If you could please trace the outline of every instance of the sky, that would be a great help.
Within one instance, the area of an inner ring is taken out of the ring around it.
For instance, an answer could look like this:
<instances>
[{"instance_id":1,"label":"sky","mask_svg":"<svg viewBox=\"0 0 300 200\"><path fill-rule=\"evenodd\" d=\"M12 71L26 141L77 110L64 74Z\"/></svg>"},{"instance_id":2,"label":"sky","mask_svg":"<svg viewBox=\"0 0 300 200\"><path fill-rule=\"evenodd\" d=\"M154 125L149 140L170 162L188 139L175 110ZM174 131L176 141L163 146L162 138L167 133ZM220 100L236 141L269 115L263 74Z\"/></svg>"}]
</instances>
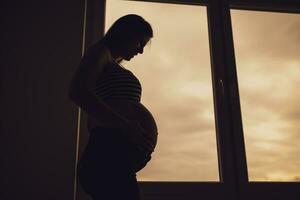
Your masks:
<instances>
[{"instance_id":1,"label":"sky","mask_svg":"<svg viewBox=\"0 0 300 200\"><path fill-rule=\"evenodd\" d=\"M218 161L214 115L207 18L206 8L202 6L194 6L114 0L109 0L107 4L106 13L106 29L117 19L126 14L132 13L141 15L153 26L154 36L149 44L144 48L144 53L122 64L135 73L142 83L142 103L151 111L157 122L159 135L157 147L150 162L138 175L138 180L157 181L219 181ZM300 83L300 15L277 13L231 10L235 53L243 123L249 179L251 181L300 181L300 109L297 104L300 94L298 87Z\"/></svg>"}]
</instances>

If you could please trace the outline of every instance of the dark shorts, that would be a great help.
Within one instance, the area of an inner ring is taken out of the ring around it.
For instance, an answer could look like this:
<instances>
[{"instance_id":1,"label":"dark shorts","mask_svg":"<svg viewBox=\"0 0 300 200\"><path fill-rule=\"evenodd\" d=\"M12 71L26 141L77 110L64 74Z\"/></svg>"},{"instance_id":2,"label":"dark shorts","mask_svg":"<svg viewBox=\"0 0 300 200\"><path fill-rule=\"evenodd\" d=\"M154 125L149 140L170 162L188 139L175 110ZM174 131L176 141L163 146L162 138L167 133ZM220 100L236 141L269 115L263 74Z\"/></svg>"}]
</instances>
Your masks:
<instances>
[{"instance_id":1,"label":"dark shorts","mask_svg":"<svg viewBox=\"0 0 300 200\"><path fill-rule=\"evenodd\" d=\"M146 155L138 150L134 145L128 143L121 135L118 129L99 127L90 131L90 136L89 141L78 165L78 180L83 189L95 199L114 200L124 199L139 200L139 191L136 176L136 172L142 169L147 163L151 159L151 155Z\"/></svg>"}]
</instances>

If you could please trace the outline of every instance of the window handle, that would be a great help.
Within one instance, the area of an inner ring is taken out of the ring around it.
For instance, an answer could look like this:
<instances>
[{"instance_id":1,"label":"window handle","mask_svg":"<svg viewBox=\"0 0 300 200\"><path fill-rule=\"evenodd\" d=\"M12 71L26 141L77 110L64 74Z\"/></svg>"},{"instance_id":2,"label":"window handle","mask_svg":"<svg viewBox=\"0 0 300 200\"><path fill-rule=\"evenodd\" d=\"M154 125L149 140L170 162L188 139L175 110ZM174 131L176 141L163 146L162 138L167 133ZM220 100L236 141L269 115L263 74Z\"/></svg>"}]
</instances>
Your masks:
<instances>
[{"instance_id":1,"label":"window handle","mask_svg":"<svg viewBox=\"0 0 300 200\"><path fill-rule=\"evenodd\" d=\"M225 93L223 80L221 78L219 81L222 93L223 97Z\"/></svg>"}]
</instances>

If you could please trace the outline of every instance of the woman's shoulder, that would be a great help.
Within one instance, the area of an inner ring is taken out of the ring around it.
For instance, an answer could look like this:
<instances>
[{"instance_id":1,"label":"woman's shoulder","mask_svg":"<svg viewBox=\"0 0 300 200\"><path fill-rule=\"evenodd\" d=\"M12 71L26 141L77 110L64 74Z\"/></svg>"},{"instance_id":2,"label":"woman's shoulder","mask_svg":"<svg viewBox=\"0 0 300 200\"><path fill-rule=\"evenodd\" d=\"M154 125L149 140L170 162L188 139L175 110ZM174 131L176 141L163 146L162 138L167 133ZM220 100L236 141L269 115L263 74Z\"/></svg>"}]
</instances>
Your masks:
<instances>
[{"instance_id":1,"label":"woman's shoulder","mask_svg":"<svg viewBox=\"0 0 300 200\"><path fill-rule=\"evenodd\" d=\"M86 54L92 55L96 55L100 57L103 56L111 58L111 54L109 48L100 42L98 42L94 44L90 47L88 49L86 52Z\"/></svg>"},{"instance_id":2,"label":"woman's shoulder","mask_svg":"<svg viewBox=\"0 0 300 200\"><path fill-rule=\"evenodd\" d=\"M83 59L82 57L81 63L85 65L97 65L102 66L102 71L107 68L107 65L111 65L112 63L112 57L110 51L106 46L101 43L97 42L97 43L88 48L84 54Z\"/></svg>"}]
</instances>

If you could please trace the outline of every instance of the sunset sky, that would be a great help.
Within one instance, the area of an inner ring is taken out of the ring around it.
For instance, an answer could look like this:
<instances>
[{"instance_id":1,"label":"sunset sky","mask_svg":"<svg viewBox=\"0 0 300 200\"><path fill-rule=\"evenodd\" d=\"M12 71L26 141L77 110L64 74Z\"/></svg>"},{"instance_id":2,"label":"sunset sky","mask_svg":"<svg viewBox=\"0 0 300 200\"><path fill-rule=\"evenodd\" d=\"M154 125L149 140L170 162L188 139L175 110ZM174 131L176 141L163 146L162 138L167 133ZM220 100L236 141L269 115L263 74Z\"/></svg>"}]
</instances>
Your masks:
<instances>
[{"instance_id":1,"label":"sunset sky","mask_svg":"<svg viewBox=\"0 0 300 200\"><path fill-rule=\"evenodd\" d=\"M152 24L154 32L154 37L144 50L144 54L122 64L133 71L140 80L143 88L142 103L149 108L157 121L159 132L159 138L157 148L150 163L138 175L139 180L172 181L219 181L215 125L214 118L210 59L206 7L197 6L136 2L117 0L108 0L106 11L106 29L118 18L129 13L139 14ZM300 181L300 108L297 104L300 98L300 45L300 15L292 14L231 10L235 50L245 139L249 179L259 181Z\"/></svg>"}]
</instances>

